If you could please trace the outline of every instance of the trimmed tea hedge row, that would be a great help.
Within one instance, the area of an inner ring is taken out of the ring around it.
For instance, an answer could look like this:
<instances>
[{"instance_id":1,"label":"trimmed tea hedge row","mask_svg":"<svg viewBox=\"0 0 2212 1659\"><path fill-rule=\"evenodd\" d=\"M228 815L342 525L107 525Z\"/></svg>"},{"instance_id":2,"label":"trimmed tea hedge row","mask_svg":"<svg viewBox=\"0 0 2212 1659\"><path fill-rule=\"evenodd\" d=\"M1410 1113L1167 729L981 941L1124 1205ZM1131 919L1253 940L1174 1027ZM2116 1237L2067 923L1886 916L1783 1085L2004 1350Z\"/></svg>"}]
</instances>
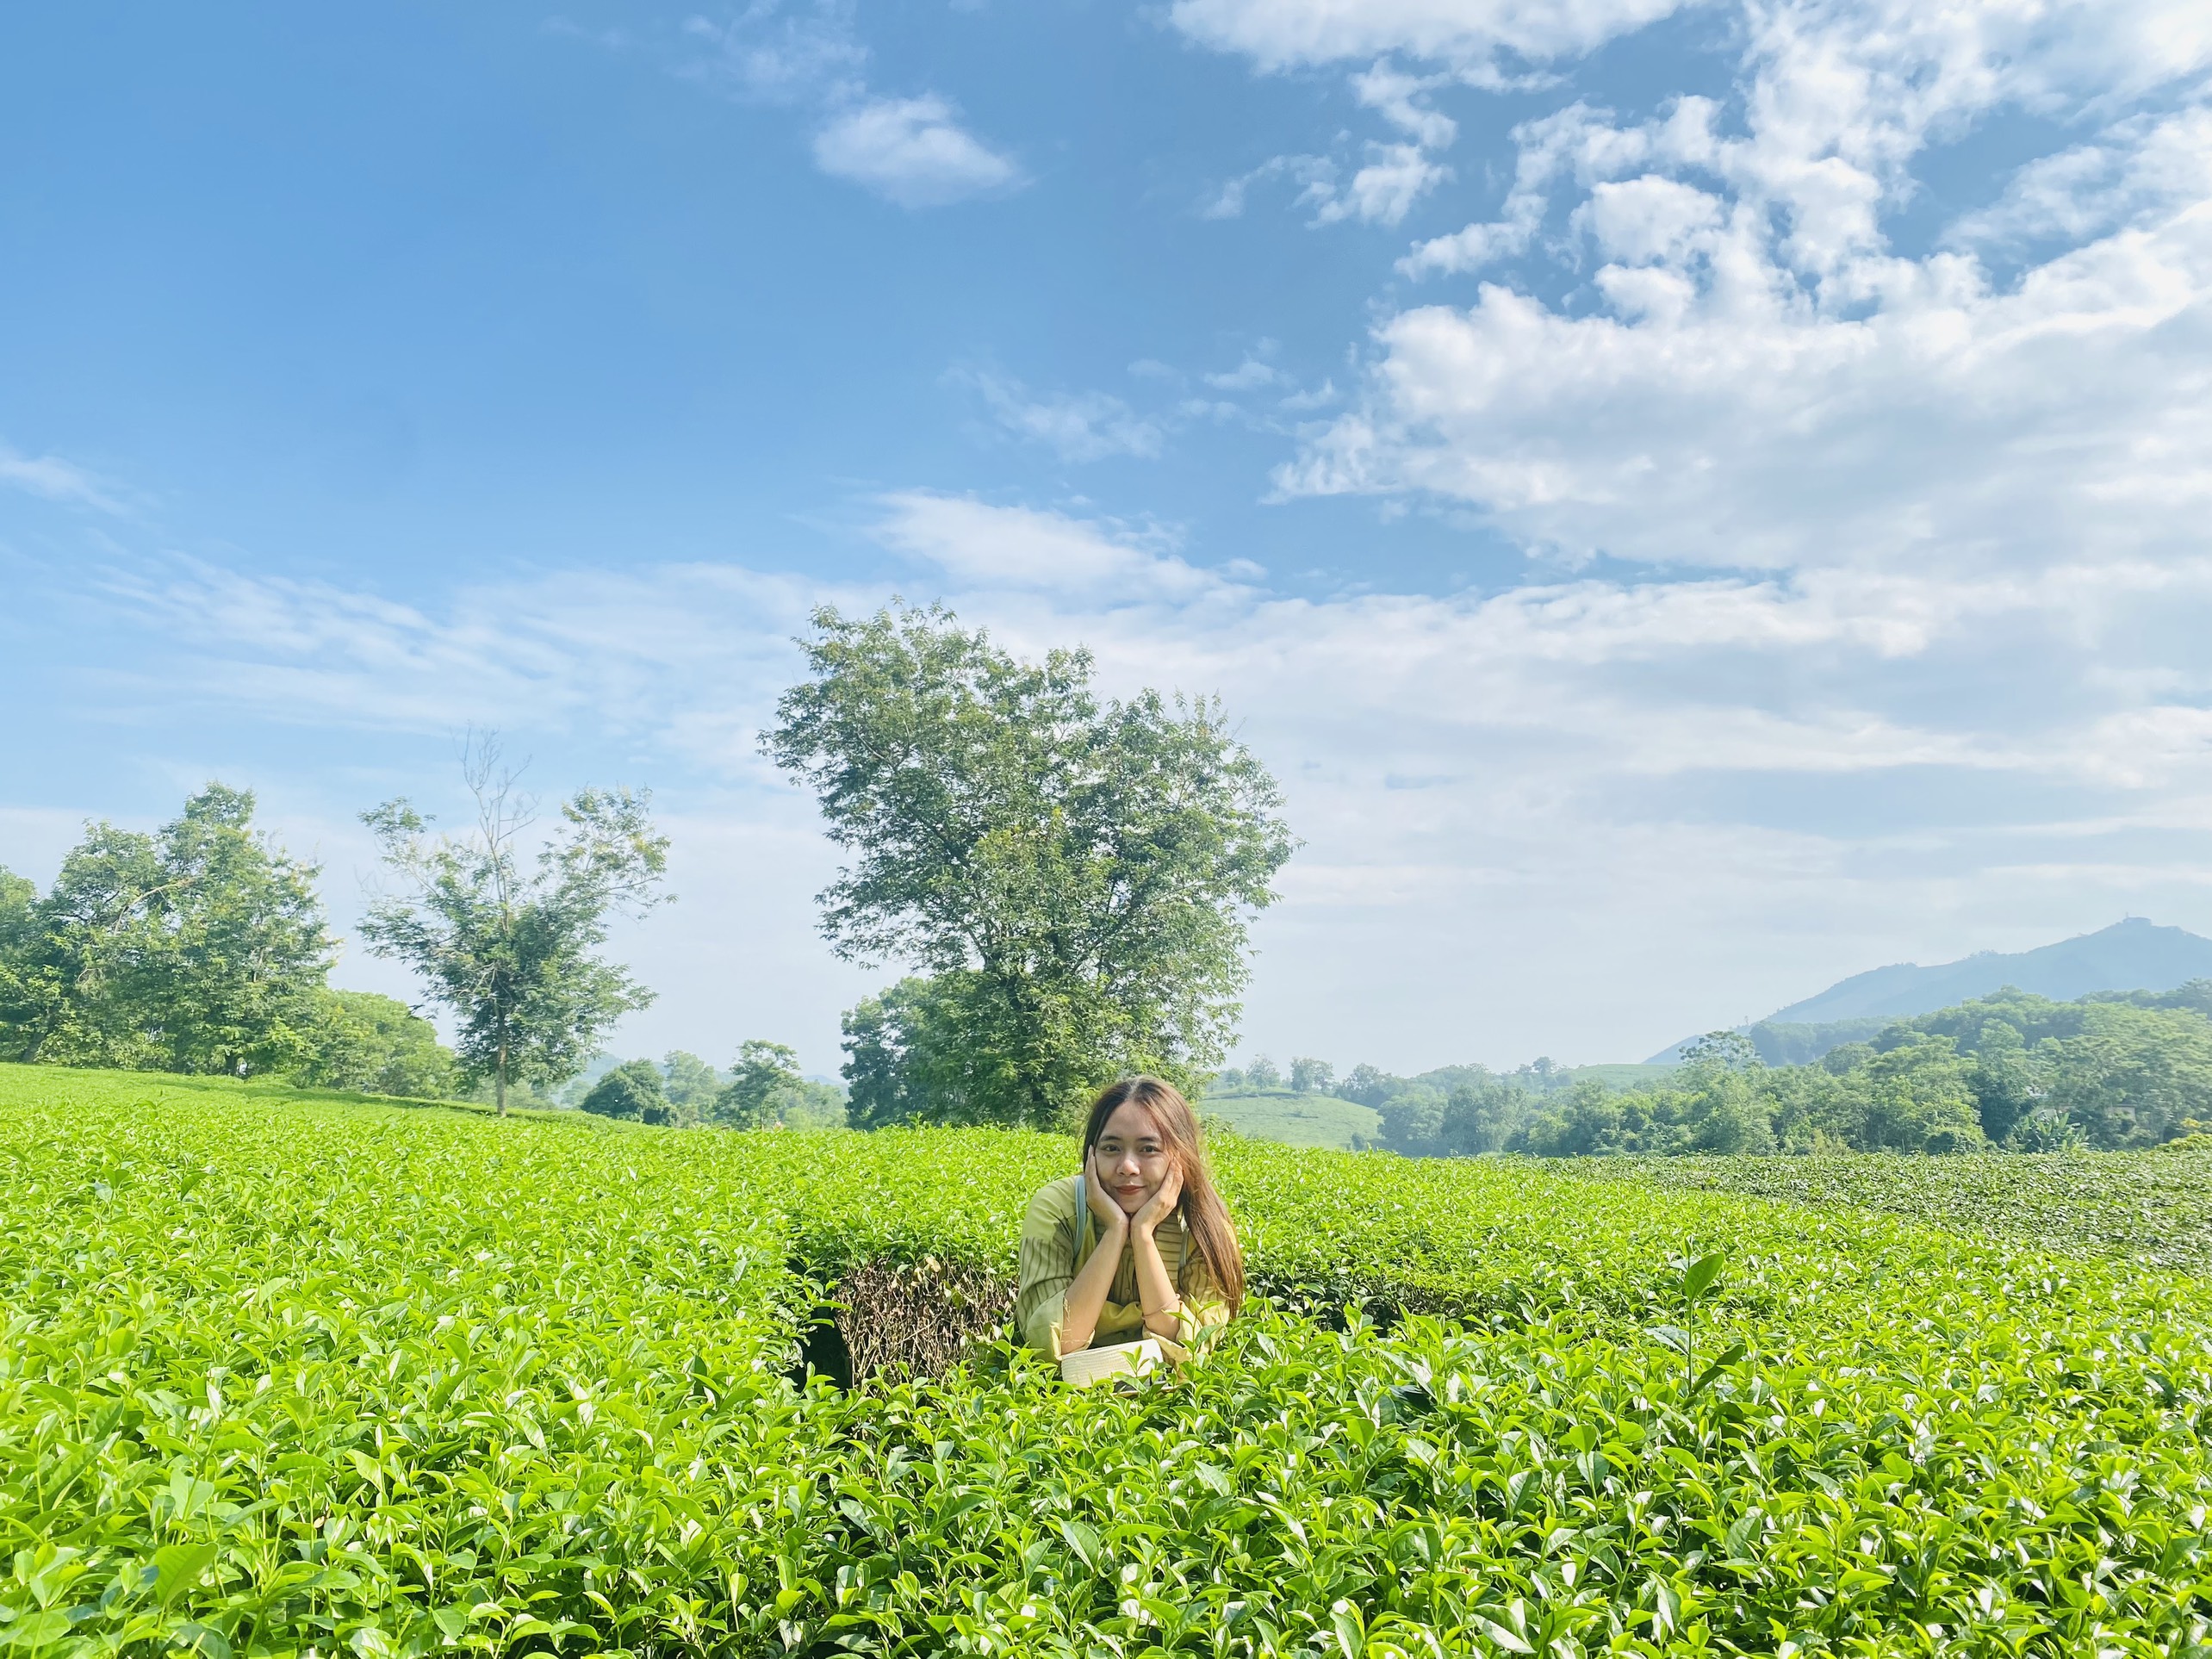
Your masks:
<instances>
[{"instance_id":1,"label":"trimmed tea hedge row","mask_svg":"<svg viewBox=\"0 0 2212 1659\"><path fill-rule=\"evenodd\" d=\"M0 1072L0 1644L26 1655L567 1653L1394 1654L1675 1652L2160 1654L2212 1650L2212 1292L2200 1284L1857 1216L1501 1169L1225 1147L1222 1171L1267 1283L1445 1303L1469 1317L1340 1330L1258 1308L1206 1363L1140 1392L1073 1394L1003 1345L934 1380L887 1378L851 1393L788 1381L797 1320L824 1280L994 1283L1029 1188L1066 1165L1067 1143L1025 1135L730 1136L309 1102L269 1092L62 1073Z\"/></svg>"},{"instance_id":2,"label":"trimmed tea hedge row","mask_svg":"<svg viewBox=\"0 0 2212 1659\"><path fill-rule=\"evenodd\" d=\"M1579 1328L1634 1326L1662 1316L1675 1263L1723 1251L1732 1264L1721 1295L1737 1312L1826 1323L1836 1310L1872 1303L1909 1317L1924 1296L2026 1261L2040 1274L2052 1258L1998 1238L1914 1229L1852 1205L1779 1205L1719 1189L1655 1193L1626 1169L1608 1178L1555 1163L1513 1160L1407 1160L1231 1140L1214 1149L1216 1169L1243 1233L1253 1287L1293 1307L1331 1315L1352 1304L1385 1322L1407 1311L1477 1321L1543 1315ZM789 1217L796 1263L849 1308L845 1321L860 1364L876 1350L939 1365L957 1355L963 1340L1003 1327L1022 1208L1036 1187L1075 1166L1072 1141L1026 1133L900 1130L865 1135L697 1137L696 1156ZM2069 1268L2127 1296L2128 1277L2069 1261Z\"/></svg>"},{"instance_id":3,"label":"trimmed tea hedge row","mask_svg":"<svg viewBox=\"0 0 2212 1659\"><path fill-rule=\"evenodd\" d=\"M2147 1153L2069 1153L1930 1158L1892 1153L1800 1158L1598 1159L1573 1160L1568 1171L1604 1183L1625 1179L1669 1190L1730 1192L1787 1201L1830 1212L1854 1208L1876 1210L1937 1227L2010 1239L2061 1255L2101 1257L2212 1277L2212 1152L2168 1147Z\"/></svg>"},{"instance_id":4,"label":"trimmed tea hedge row","mask_svg":"<svg viewBox=\"0 0 2212 1659\"><path fill-rule=\"evenodd\" d=\"M129 1108L71 1099L9 1106L0 1119L0 1502L14 1581L0 1591L0 1643L19 1650L286 1650L394 1639L509 1647L595 1615L616 1630L643 1577L662 1621L661 1585L691 1586L727 1552L773 1576L774 1545L736 1518L776 1507L781 1445L805 1438L785 1378L792 1339L786 1235L775 1218L730 1205L718 1184L662 1140L497 1126L462 1114L282 1106L220 1098Z\"/></svg>"}]
</instances>

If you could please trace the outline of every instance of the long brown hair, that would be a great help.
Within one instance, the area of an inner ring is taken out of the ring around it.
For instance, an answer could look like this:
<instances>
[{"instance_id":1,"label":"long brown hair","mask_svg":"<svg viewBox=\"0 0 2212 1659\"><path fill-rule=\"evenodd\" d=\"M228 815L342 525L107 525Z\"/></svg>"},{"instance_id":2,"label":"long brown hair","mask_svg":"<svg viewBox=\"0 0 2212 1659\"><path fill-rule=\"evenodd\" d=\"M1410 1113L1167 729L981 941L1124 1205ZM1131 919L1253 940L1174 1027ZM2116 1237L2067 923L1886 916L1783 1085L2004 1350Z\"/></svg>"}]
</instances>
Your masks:
<instances>
[{"instance_id":1,"label":"long brown hair","mask_svg":"<svg viewBox=\"0 0 2212 1659\"><path fill-rule=\"evenodd\" d=\"M1122 1104L1134 1102L1151 1113L1164 1146L1181 1172L1182 1188L1177 1207L1186 1233L1233 1314L1240 1311L1246 1282L1241 1251L1228 1210L1213 1184L1204 1154L1202 1133L1195 1113L1184 1096L1172 1084L1157 1077L1143 1075L1121 1079L1101 1091L1091 1104L1083 1137L1084 1168L1109 1118Z\"/></svg>"}]
</instances>

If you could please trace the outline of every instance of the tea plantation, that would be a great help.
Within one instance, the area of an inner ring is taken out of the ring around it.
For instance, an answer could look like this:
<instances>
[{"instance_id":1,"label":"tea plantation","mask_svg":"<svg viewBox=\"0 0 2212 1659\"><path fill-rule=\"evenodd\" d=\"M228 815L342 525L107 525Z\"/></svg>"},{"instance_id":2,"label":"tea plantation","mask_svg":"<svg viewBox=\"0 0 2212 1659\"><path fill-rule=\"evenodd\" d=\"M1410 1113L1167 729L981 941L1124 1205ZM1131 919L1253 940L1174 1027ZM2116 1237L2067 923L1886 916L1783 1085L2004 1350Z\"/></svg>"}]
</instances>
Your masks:
<instances>
[{"instance_id":1,"label":"tea plantation","mask_svg":"<svg viewBox=\"0 0 2212 1659\"><path fill-rule=\"evenodd\" d=\"M0 1067L0 1643L15 1655L454 1653L1206 1655L2212 1653L2212 1285L2043 1228L1946 1230L1805 1192L1780 1200L1516 1163L1425 1163L1233 1142L1217 1158L1264 1302L1188 1372L1141 1391L1068 1393L1045 1368L992 1341L1026 1195L1074 1162L1067 1140L979 1131L811 1135L656 1131L564 1116L512 1119L180 1078ZM856 1386L805 1372L801 1345ZM843 1342L808 1327L831 1301Z\"/></svg>"}]
</instances>

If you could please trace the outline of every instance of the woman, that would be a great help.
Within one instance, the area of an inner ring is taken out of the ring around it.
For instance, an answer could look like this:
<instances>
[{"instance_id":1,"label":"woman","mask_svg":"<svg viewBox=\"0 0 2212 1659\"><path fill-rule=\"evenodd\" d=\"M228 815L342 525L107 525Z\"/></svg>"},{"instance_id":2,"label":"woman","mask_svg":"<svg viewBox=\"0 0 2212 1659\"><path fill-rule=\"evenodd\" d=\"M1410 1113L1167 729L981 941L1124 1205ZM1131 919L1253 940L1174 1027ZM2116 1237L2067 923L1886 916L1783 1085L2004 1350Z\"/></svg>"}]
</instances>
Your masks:
<instances>
[{"instance_id":1,"label":"woman","mask_svg":"<svg viewBox=\"0 0 2212 1659\"><path fill-rule=\"evenodd\" d=\"M1134 1341L1150 1335L1184 1345L1200 1330L1225 1324L1240 1307L1244 1280L1241 1253L1229 1215L1209 1175L1195 1116L1180 1091L1159 1078L1146 1076L1118 1081L1098 1095L1086 1119L1081 1172L1047 1185L1030 1201L1021 1238L1016 1322L1023 1342L1053 1360L1088 1347Z\"/></svg>"}]
</instances>

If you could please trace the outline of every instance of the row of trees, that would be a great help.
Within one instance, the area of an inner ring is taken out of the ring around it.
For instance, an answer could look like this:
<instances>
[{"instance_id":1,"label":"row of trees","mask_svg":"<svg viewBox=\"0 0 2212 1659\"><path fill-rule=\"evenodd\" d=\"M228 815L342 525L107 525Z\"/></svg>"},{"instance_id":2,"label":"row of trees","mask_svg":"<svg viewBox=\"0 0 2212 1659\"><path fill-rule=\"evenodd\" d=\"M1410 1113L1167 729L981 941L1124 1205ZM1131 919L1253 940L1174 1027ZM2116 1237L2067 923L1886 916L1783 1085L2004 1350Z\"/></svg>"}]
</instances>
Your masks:
<instances>
[{"instance_id":1,"label":"row of trees","mask_svg":"<svg viewBox=\"0 0 2212 1659\"><path fill-rule=\"evenodd\" d=\"M725 1075L690 1053L674 1051L659 1064L642 1059L613 1066L578 1093L577 1103L588 1113L668 1127L714 1127L737 1129L842 1127L847 1122L843 1093L836 1088L801 1076L795 1051L784 1045L757 1040L744 1042L736 1064Z\"/></svg>"},{"instance_id":2,"label":"row of trees","mask_svg":"<svg viewBox=\"0 0 2212 1659\"><path fill-rule=\"evenodd\" d=\"M151 834L92 825L43 895L31 880L0 869L0 1058L26 1062L229 1074L275 1073L311 1086L419 1097L450 1095L462 1078L431 1023L389 997L331 989L326 976L337 951L316 887L317 867L289 857L254 826L252 793L214 783L189 798L178 817Z\"/></svg>"},{"instance_id":3,"label":"row of trees","mask_svg":"<svg viewBox=\"0 0 2212 1659\"><path fill-rule=\"evenodd\" d=\"M1545 1156L1892 1150L1936 1153L1994 1149L2033 1152L2077 1145L2111 1150L2153 1146L2202 1129L2212 1116L2212 1021L2199 1010L2209 986L2168 993L2117 993L2061 1003L2014 991L1886 1026L1871 1041L1840 1044L1807 1064L1767 1066L1744 1035L1722 1031L1696 1041L1665 1080L1620 1090L1546 1066L1503 1078L1471 1067L1421 1080L1362 1078L1382 1116L1379 1145L1411 1155L1475 1155L1495 1151Z\"/></svg>"},{"instance_id":4,"label":"row of trees","mask_svg":"<svg viewBox=\"0 0 2212 1659\"><path fill-rule=\"evenodd\" d=\"M471 743L463 767L479 811L473 835L440 837L404 799L366 813L399 885L376 897L363 928L373 950L407 960L453 1015L459 1041L448 1049L430 1022L389 997L331 988L326 975L337 954L312 864L293 859L253 824L253 795L215 783L190 798L179 817L151 834L92 825L43 895L31 881L0 869L0 1058L32 1062L280 1078L309 1086L436 1099L483 1090L502 1106L513 1089L536 1101L586 1065L607 1026L651 994L598 953L610 911L650 904L668 843L652 830L643 794L586 790L561 806L559 830L530 857L520 848L531 813L491 742ZM757 1123L828 1109L781 1046L749 1042L729 1078L690 1054L671 1055L657 1122Z\"/></svg>"},{"instance_id":5,"label":"row of trees","mask_svg":"<svg viewBox=\"0 0 2212 1659\"><path fill-rule=\"evenodd\" d=\"M0 1031L10 1057L22 1060L205 1072L241 1072L305 1064L330 1010L321 993L334 948L314 887L315 867L289 859L253 829L252 794L214 784L190 799L179 817L150 835L98 824L69 855L45 895L26 879L0 871Z\"/></svg>"},{"instance_id":6,"label":"row of trees","mask_svg":"<svg viewBox=\"0 0 2212 1659\"><path fill-rule=\"evenodd\" d=\"M1328 1095L1338 1087L1334 1068L1329 1062L1312 1057L1294 1057L1287 1077L1271 1058L1260 1054L1243 1068L1227 1068L1215 1074L1208 1091L1219 1097L1247 1094L1261 1095L1287 1090L1297 1095Z\"/></svg>"},{"instance_id":7,"label":"row of trees","mask_svg":"<svg viewBox=\"0 0 2212 1659\"><path fill-rule=\"evenodd\" d=\"M1273 901L1272 879L1292 849L1274 782L1209 699L1100 697L1085 651L1022 662L941 610L895 606L863 620L817 612L804 680L782 697L763 749L817 796L830 834L850 860L822 898L823 935L841 957L916 969L844 1016L849 1122L864 1128L912 1121L1059 1126L1102 1084L1135 1070L1162 1073L1195 1092L1221 1060L1241 1007L1248 916ZM450 1017L451 1052L407 1009L326 984L335 951L309 865L292 860L252 827L252 796L213 785L153 836L99 826L70 857L50 892L0 874L0 1041L16 1059L285 1077L424 1094L487 1088L505 1113L511 1092L541 1099L585 1068L606 1030L653 994L602 954L610 917L660 904L668 851L643 792L584 790L560 805L551 835L532 838L535 810L490 741L463 754L475 823L447 834L404 798L364 813L388 878L361 924L370 950L405 963ZM828 1112L785 1047L751 1042L729 1077L641 1060L615 1069L584 1095L589 1109L656 1122L751 1125ZM1299 1087L1327 1089L1327 1068L1298 1061Z\"/></svg>"}]
</instances>

